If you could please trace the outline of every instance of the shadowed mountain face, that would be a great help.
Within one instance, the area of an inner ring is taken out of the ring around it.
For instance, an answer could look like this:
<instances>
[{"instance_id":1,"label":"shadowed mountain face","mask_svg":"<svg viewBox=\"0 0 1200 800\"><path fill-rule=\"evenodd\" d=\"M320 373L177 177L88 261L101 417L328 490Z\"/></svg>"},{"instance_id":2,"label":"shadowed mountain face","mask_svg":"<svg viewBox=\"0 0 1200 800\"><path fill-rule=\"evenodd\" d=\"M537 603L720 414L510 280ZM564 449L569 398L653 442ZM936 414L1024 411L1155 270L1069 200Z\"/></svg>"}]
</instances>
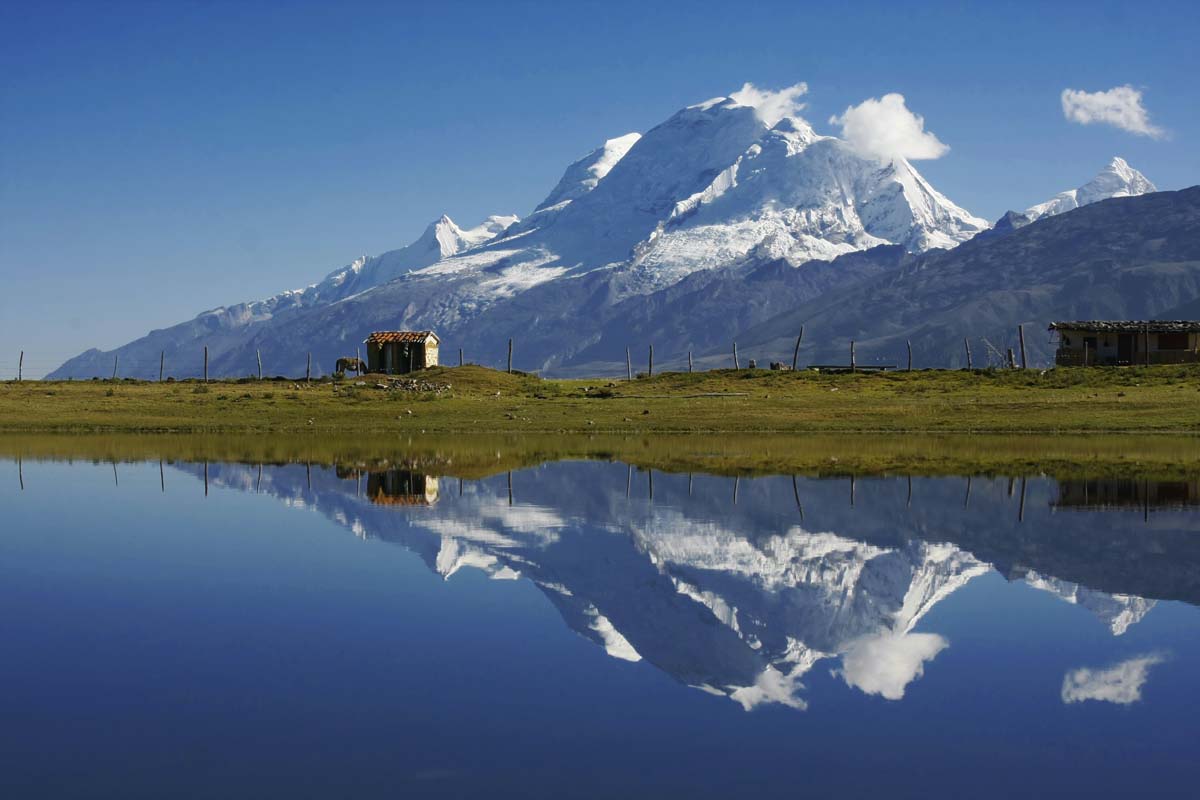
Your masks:
<instances>
[{"instance_id":1,"label":"shadowed mountain face","mask_svg":"<svg viewBox=\"0 0 1200 800\"><path fill-rule=\"evenodd\" d=\"M985 353L974 364L988 364L985 340L995 348L992 358L1017 345L1017 325L1023 324L1032 365L1052 363L1052 346L1044 330L1053 319L1154 319L1178 313L1200 297L1200 186L1184 190L1105 200L1019 227L1009 225L1010 233L980 237L950 251L926 253L877 278L825 294L740 334L739 341L750 351L786 352L802 323L812 332L811 360L845 362L850 339L856 340L859 363L904 363L907 339L912 341L915 366L965 367L963 337L971 337L976 353Z\"/></svg>"},{"instance_id":2,"label":"shadowed mountain face","mask_svg":"<svg viewBox=\"0 0 1200 800\"><path fill-rule=\"evenodd\" d=\"M568 626L619 660L646 660L684 684L729 697L747 709L771 703L802 709L810 702L803 679L822 663L851 687L895 701L951 641L921 629L921 622L935 607L974 580L992 571L1085 609L1114 636L1123 636L1163 599L1200 604L1200 540L1196 536L1191 484L1163 486L967 478L793 479L785 476L751 480L642 472L618 463L558 463L466 483L403 469L321 468L216 464L179 467L214 486L272 495L290 505L314 509L361 537L394 542L417 554L430 569L450 580L462 570L481 570L496 580L530 580L545 594Z\"/></svg>"}]
</instances>

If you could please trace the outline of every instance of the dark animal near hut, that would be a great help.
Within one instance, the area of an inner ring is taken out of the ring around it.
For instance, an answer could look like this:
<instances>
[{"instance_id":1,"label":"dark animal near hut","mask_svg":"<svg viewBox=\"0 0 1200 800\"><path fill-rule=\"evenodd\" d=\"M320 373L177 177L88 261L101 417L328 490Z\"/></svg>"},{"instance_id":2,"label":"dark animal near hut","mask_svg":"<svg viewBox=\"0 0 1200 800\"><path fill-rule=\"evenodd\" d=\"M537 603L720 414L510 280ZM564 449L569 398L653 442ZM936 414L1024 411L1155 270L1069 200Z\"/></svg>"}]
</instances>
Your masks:
<instances>
[{"instance_id":1,"label":"dark animal near hut","mask_svg":"<svg viewBox=\"0 0 1200 800\"><path fill-rule=\"evenodd\" d=\"M335 372L344 373L352 371L357 374L361 374L367 371L367 365L360 358L354 357L344 357L337 359L335 366Z\"/></svg>"}]
</instances>

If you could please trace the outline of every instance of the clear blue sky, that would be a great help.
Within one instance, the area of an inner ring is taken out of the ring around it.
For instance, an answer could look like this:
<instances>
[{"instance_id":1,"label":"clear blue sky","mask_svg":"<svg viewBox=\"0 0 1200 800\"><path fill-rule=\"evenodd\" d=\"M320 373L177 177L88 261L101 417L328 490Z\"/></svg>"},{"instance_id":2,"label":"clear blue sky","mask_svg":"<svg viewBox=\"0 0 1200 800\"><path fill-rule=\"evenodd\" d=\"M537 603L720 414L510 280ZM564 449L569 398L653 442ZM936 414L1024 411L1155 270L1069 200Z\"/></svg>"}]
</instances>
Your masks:
<instances>
[{"instance_id":1,"label":"clear blue sky","mask_svg":"<svg viewBox=\"0 0 1200 800\"><path fill-rule=\"evenodd\" d=\"M0 378L25 348L30 374L39 374L88 346L109 348L208 308L304 285L356 257L404 245L443 212L468 225L491 213L527 213L554 184L565 165L611 136L651 127L685 105L734 91L746 80L767 88L809 83L807 118L822 132L834 132L827 119L866 98L899 91L951 152L917 167L952 200L989 220L1079 184L1119 153L1164 189L1200 184L1199 11L1194 3L970 3L880 4L687 2L523 3L106 3L5 0L0 6ZM1125 84L1140 88L1153 122L1169 132L1158 141L1102 125L1081 126L1064 120L1059 98L1063 88L1102 90Z\"/></svg>"}]
</instances>

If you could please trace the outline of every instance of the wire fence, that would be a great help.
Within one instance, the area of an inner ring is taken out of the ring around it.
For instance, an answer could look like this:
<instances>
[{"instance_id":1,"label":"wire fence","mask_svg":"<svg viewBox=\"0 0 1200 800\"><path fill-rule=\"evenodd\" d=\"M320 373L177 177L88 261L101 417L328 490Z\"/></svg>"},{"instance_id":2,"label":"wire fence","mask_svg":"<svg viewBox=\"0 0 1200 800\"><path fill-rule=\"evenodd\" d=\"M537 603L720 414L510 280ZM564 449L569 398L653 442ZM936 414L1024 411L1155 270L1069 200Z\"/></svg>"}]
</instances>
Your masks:
<instances>
[{"instance_id":1,"label":"wire fence","mask_svg":"<svg viewBox=\"0 0 1200 800\"><path fill-rule=\"evenodd\" d=\"M1034 354L1045 352L1043 347L1027 353L1024 325L1019 325L1005 335L962 337L957 356L953 355L953 343L947 342L933 350L940 364L914 360L913 342L907 340L901 358L886 360L876 354L863 358L856 340L844 342L844 356L827 363L815 363L809 356L814 353L829 354L830 347L806 342L804 325L788 353L774 351L763 354L763 346L740 350L735 340L723 357L706 348L702 358L690 351L656 363L653 342L626 348L620 376L630 381L664 372L697 372L725 368L787 371L805 369L832 372L910 371L916 369L1010 369L1041 368ZM334 373L326 372L310 351L303 360L289 359L289 364L303 363L302 377L298 368L288 375L271 370L258 350L250 369L235 373L210 371L208 346L204 346L192 354L162 352L152 365L144 359L123 369L119 353L110 354L113 362L92 374L74 376L78 380L135 378L141 380L240 380L245 378L300 380L321 379L340 374L344 363L362 364L361 368L345 367L345 374L361 375L367 363L358 356L337 359ZM1200 353L1195 350L1177 352L1160 350L1138 354L1127 362L1074 353L1052 339L1048 344L1057 348L1051 357L1050 366L1084 366L1183 363L1200 361ZM39 380L59 369L63 363L32 352L18 350L0 357L0 381ZM515 373L514 360L519 353L514 339L510 338L495 368ZM452 357L444 366L479 364L465 359L463 349L458 347L456 360L448 347L441 351ZM894 344L888 349L889 359L896 349ZM919 355L929 356L928 346Z\"/></svg>"}]
</instances>

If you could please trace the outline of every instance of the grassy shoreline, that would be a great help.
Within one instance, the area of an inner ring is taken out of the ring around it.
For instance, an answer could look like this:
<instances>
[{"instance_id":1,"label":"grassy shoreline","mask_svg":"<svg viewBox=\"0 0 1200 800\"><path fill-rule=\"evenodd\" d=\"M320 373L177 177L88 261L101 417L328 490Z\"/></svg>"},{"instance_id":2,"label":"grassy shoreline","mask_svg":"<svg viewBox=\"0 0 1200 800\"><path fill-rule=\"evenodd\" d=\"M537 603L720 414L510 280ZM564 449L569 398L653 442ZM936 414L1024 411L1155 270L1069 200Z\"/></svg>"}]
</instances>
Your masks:
<instances>
[{"instance_id":1,"label":"grassy shoreline","mask_svg":"<svg viewBox=\"0 0 1200 800\"><path fill-rule=\"evenodd\" d=\"M546 380L473 366L430 369L415 376L423 385L414 390L376 388L387 379L375 375L338 382L275 380L148 382L134 380L0 383L0 432L292 433L306 431L372 436L418 433L750 433L874 432L883 433L1103 433L1124 432L1200 434L1200 366L1186 366L1036 370L921 371L874 374L832 374L734 370L665 374L634 380Z\"/></svg>"},{"instance_id":2,"label":"grassy shoreline","mask_svg":"<svg viewBox=\"0 0 1200 800\"><path fill-rule=\"evenodd\" d=\"M100 464L163 461L330 465L368 469L405 468L441 475L472 479L560 460L620 461L642 469L747 476L788 474L813 476L926 475L1052 476L1058 478L1096 478L1195 479L1200 476L1200 447L1189 437L1126 435L1076 435L1050 436L974 434L897 435L813 434L676 435L442 434L383 437L367 441L318 433L292 434L78 434L0 433L0 461L88 461Z\"/></svg>"}]
</instances>

